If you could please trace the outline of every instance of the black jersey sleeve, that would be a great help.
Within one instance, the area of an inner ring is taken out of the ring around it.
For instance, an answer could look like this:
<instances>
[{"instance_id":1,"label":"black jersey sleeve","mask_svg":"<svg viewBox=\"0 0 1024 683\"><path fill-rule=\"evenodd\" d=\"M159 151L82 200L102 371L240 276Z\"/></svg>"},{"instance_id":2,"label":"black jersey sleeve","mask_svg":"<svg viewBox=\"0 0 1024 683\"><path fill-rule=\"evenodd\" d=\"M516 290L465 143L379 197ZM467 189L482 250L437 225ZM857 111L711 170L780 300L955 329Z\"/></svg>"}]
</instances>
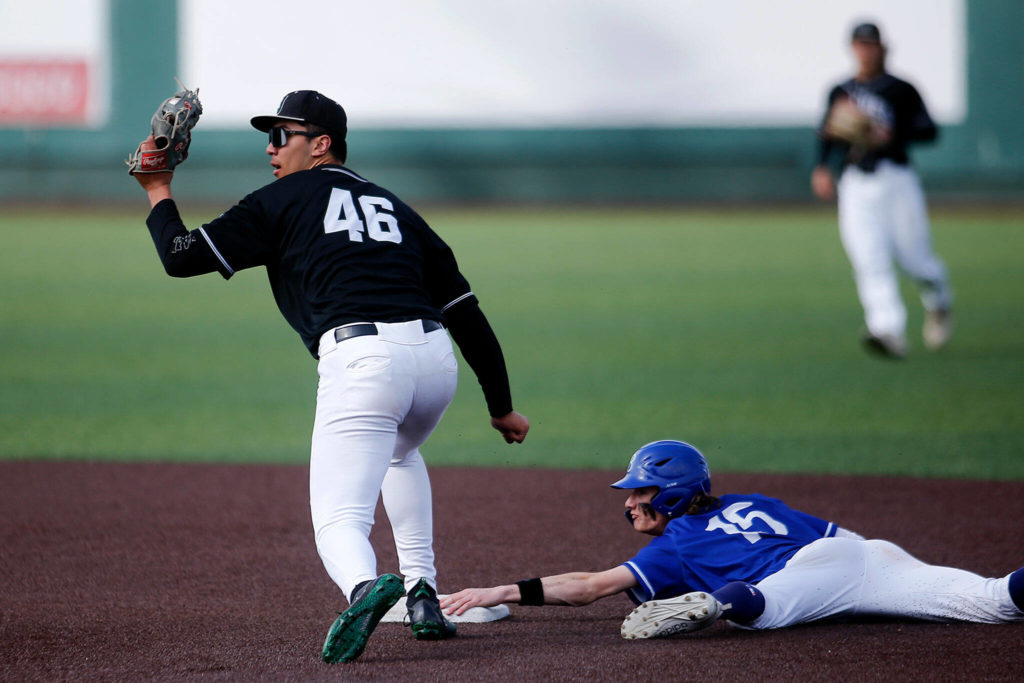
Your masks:
<instances>
[{"instance_id":1,"label":"black jersey sleeve","mask_svg":"<svg viewBox=\"0 0 1024 683\"><path fill-rule=\"evenodd\" d=\"M905 144L911 142L929 142L935 140L938 135L938 128L928 112L921 95L913 85L905 82L901 82L897 91L894 95L894 108L896 112L893 134L894 141L898 144Z\"/></svg>"},{"instance_id":2,"label":"black jersey sleeve","mask_svg":"<svg viewBox=\"0 0 1024 683\"><path fill-rule=\"evenodd\" d=\"M202 230L189 231L184 224L173 199L164 199L153 207L146 222L158 254L168 275L175 277L187 277L219 271L224 274L221 264Z\"/></svg>"},{"instance_id":3,"label":"black jersey sleeve","mask_svg":"<svg viewBox=\"0 0 1024 683\"><path fill-rule=\"evenodd\" d=\"M453 250L416 214L415 219L419 223L419 227L425 236L423 270L423 282L432 304L443 311L448 307L461 300L473 296L468 282L460 271Z\"/></svg>"},{"instance_id":4,"label":"black jersey sleeve","mask_svg":"<svg viewBox=\"0 0 1024 683\"><path fill-rule=\"evenodd\" d=\"M273 207L283 206L276 196L275 187L271 185L252 193L218 217L200 228L219 261L218 271L228 279L234 272L248 268L268 265L274 262L279 253L276 227L277 221L273 216Z\"/></svg>"},{"instance_id":5,"label":"black jersey sleeve","mask_svg":"<svg viewBox=\"0 0 1024 683\"><path fill-rule=\"evenodd\" d=\"M216 219L190 232L182 221L175 202L171 199L165 199L153 207L146 222L166 272L175 277L186 277L218 271L227 280L237 271L254 266L268 264L275 255L273 234L257 199L251 195Z\"/></svg>"}]
</instances>

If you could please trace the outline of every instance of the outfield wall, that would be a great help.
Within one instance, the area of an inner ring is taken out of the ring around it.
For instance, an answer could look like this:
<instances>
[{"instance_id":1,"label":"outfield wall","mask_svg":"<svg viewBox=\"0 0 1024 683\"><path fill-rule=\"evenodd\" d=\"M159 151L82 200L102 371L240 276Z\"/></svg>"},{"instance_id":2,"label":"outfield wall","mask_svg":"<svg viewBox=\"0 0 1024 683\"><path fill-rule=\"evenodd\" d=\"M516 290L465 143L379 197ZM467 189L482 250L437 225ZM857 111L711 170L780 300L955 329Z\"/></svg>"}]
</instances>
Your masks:
<instances>
[{"instance_id":1,"label":"outfield wall","mask_svg":"<svg viewBox=\"0 0 1024 683\"><path fill-rule=\"evenodd\" d=\"M456 128L361 129L354 123L350 136L350 165L414 201L537 202L812 201L807 184L814 151L813 126L716 127ZM140 3L129 0L101 0L108 8L109 109L100 126L0 127L0 201L43 203L71 201L137 201L139 190L124 171L123 159L145 133L154 105L167 95L179 68L178 43L154 27L179 25L179 9L175 3ZM966 0L966 112L960 123L945 126L939 145L920 148L915 157L933 199L1024 200L1024 127L1019 122L1024 110L1024 43L1019 38L1019 27L1024 25L1024 4L1016 0ZM227 202L270 180L262 139L245 130L199 129L189 163L176 179L176 192L191 199Z\"/></svg>"}]
</instances>

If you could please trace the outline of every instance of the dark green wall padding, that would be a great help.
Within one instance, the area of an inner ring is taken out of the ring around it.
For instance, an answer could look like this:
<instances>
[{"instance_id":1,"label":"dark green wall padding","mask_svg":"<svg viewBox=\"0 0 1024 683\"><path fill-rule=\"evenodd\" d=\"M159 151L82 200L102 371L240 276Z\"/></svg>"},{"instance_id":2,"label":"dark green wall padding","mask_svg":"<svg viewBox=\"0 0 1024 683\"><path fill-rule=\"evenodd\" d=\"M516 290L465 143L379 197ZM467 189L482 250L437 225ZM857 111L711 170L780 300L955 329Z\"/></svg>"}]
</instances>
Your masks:
<instances>
[{"instance_id":1,"label":"dark green wall padding","mask_svg":"<svg viewBox=\"0 0 1024 683\"><path fill-rule=\"evenodd\" d=\"M811 128L702 128L470 130L360 130L357 125L349 134L350 166L412 201L534 203L811 202L808 179L815 149ZM145 134L153 108L174 86L177 47L172 39L152 40L153 27L177 24L177 3L141 3L128 0L111 0L111 119L102 130L0 130L0 201L23 204L120 203L141 200L140 190L125 172L123 160ZM1024 24L1024 4L1016 0L967 0L967 116L963 124L946 128L938 145L916 149L915 160L932 199L1000 202L1024 200L1024 45L1019 30ZM175 193L185 200L230 203L271 179L262 136L254 131L203 131L200 123L187 166L175 177Z\"/></svg>"}]
</instances>

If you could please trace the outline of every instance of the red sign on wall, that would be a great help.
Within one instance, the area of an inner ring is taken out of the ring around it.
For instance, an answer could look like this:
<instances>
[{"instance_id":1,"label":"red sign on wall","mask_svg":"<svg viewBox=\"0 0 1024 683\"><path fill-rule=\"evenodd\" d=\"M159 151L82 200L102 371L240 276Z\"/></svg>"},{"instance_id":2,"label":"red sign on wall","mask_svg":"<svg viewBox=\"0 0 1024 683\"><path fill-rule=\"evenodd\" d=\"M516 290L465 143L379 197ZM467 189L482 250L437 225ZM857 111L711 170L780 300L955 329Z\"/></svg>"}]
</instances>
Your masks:
<instances>
[{"instance_id":1,"label":"red sign on wall","mask_svg":"<svg viewBox=\"0 0 1024 683\"><path fill-rule=\"evenodd\" d=\"M86 60L43 59L39 60L20 59L8 60L0 59L0 126L21 125L39 126L80 125L86 123L89 89L89 69Z\"/></svg>"}]
</instances>

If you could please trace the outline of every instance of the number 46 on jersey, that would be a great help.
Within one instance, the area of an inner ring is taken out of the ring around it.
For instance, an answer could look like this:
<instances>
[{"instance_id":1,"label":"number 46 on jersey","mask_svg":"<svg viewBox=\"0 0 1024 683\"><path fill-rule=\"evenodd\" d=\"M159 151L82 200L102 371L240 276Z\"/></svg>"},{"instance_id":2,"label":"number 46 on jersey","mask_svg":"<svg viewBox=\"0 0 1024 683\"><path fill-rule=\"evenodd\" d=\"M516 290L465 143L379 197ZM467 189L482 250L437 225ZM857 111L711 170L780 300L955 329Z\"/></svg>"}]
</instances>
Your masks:
<instances>
[{"instance_id":1,"label":"number 46 on jersey","mask_svg":"<svg viewBox=\"0 0 1024 683\"><path fill-rule=\"evenodd\" d=\"M355 197L348 189L332 188L327 210L323 220L325 233L348 232L349 239L354 242L362 242L364 233L374 241L383 242L401 243L402 237L396 217L390 212L394 210L392 202L386 198L360 195Z\"/></svg>"}]
</instances>

